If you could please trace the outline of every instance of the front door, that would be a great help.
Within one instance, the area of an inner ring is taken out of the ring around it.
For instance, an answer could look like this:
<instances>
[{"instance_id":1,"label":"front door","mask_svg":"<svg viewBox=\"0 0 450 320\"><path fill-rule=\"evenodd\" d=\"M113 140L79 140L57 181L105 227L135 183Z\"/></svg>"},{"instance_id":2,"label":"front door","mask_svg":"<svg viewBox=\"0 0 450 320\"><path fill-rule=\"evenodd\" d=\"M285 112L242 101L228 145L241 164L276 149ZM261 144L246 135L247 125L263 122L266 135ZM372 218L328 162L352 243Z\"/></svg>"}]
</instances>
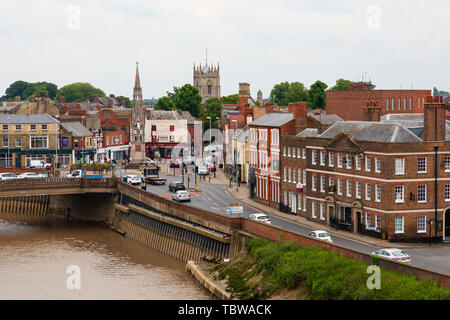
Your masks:
<instances>
[{"instance_id":1,"label":"front door","mask_svg":"<svg viewBox=\"0 0 450 320\"><path fill-rule=\"evenodd\" d=\"M444 220L445 220L444 231L444 235L446 240L450 240L450 209L448 209L447 211L446 209Z\"/></svg>"},{"instance_id":2,"label":"front door","mask_svg":"<svg viewBox=\"0 0 450 320\"><path fill-rule=\"evenodd\" d=\"M355 221L357 229L357 232L360 232L361 230L361 213L360 211L356 211L356 221Z\"/></svg>"}]
</instances>

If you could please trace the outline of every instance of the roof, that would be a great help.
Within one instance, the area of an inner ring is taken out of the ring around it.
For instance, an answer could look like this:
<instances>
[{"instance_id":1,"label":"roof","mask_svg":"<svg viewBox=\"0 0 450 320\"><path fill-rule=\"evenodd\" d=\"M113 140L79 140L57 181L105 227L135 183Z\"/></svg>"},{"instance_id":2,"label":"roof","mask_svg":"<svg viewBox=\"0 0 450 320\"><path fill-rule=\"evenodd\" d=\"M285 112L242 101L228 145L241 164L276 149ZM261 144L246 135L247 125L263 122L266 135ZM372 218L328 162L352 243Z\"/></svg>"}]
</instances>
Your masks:
<instances>
[{"instance_id":1,"label":"roof","mask_svg":"<svg viewBox=\"0 0 450 320\"><path fill-rule=\"evenodd\" d=\"M423 140L412 132L400 124L394 123L366 122L364 121L339 121L331 126L318 137L321 138L330 138L330 140L344 131L355 138L355 140L377 142L420 142Z\"/></svg>"},{"instance_id":2,"label":"roof","mask_svg":"<svg viewBox=\"0 0 450 320\"><path fill-rule=\"evenodd\" d=\"M255 120L248 125L252 125L267 126L272 127L279 127L285 124L294 119L293 114L291 113L287 113L273 112L264 115Z\"/></svg>"},{"instance_id":3,"label":"roof","mask_svg":"<svg viewBox=\"0 0 450 320\"><path fill-rule=\"evenodd\" d=\"M397 123L409 128L418 127L423 127L423 114L386 114L381 117L380 120L381 123Z\"/></svg>"},{"instance_id":4,"label":"roof","mask_svg":"<svg viewBox=\"0 0 450 320\"><path fill-rule=\"evenodd\" d=\"M92 135L92 132L79 122L77 121L73 121L75 122L62 122L61 125L63 128L72 133L72 136L79 137Z\"/></svg>"},{"instance_id":5,"label":"roof","mask_svg":"<svg viewBox=\"0 0 450 320\"><path fill-rule=\"evenodd\" d=\"M316 137L318 134L318 129L316 128L307 128L305 129L296 135L298 137Z\"/></svg>"},{"instance_id":6,"label":"roof","mask_svg":"<svg viewBox=\"0 0 450 320\"><path fill-rule=\"evenodd\" d=\"M192 122L196 119L191 115L189 111L185 111L173 110L169 111L165 110L153 110L148 113L148 115L147 119L150 120L181 120L185 119L189 121L187 122Z\"/></svg>"},{"instance_id":7,"label":"roof","mask_svg":"<svg viewBox=\"0 0 450 320\"><path fill-rule=\"evenodd\" d=\"M59 123L59 121L50 116L46 114L0 114L0 123L5 124L44 124Z\"/></svg>"},{"instance_id":8,"label":"roof","mask_svg":"<svg viewBox=\"0 0 450 320\"><path fill-rule=\"evenodd\" d=\"M309 113L308 111L308 116L319 122L323 124L331 124L344 120L335 114L326 114L322 113L320 114L316 114L312 111L310 111Z\"/></svg>"}]
</instances>

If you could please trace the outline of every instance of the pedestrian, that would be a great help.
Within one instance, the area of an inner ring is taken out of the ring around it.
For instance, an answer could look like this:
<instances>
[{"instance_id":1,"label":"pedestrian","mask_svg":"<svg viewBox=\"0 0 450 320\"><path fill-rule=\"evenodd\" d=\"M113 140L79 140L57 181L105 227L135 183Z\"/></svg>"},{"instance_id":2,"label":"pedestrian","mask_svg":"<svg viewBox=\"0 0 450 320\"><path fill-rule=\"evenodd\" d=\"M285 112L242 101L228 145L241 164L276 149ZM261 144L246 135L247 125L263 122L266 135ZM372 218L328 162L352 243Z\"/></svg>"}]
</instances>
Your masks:
<instances>
[{"instance_id":1,"label":"pedestrian","mask_svg":"<svg viewBox=\"0 0 450 320\"><path fill-rule=\"evenodd\" d=\"M240 187L241 181L240 176L238 179L238 187Z\"/></svg>"}]
</instances>

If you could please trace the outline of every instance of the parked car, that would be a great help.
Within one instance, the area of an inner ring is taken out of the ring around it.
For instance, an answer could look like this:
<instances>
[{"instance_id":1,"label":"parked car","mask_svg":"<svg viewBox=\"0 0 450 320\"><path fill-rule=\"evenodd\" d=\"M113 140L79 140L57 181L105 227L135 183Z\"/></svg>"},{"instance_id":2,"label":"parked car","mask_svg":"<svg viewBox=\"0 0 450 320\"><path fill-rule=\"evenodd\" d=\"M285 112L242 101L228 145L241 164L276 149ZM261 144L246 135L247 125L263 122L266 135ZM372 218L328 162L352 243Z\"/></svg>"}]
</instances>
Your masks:
<instances>
[{"instance_id":1,"label":"parked car","mask_svg":"<svg viewBox=\"0 0 450 320\"><path fill-rule=\"evenodd\" d=\"M128 175L127 183L134 186L137 186L141 184L141 177L138 175Z\"/></svg>"},{"instance_id":2,"label":"parked car","mask_svg":"<svg viewBox=\"0 0 450 320\"><path fill-rule=\"evenodd\" d=\"M395 261L402 262L411 262L411 258L410 257L407 253L400 249L394 248L384 248L370 254L385 258Z\"/></svg>"},{"instance_id":3,"label":"parked car","mask_svg":"<svg viewBox=\"0 0 450 320\"><path fill-rule=\"evenodd\" d=\"M328 241L329 242L333 242L333 241L327 231L321 230L310 231L312 232L308 233L308 235L312 237L317 238L320 240Z\"/></svg>"},{"instance_id":4,"label":"parked car","mask_svg":"<svg viewBox=\"0 0 450 320\"><path fill-rule=\"evenodd\" d=\"M173 182L169 184L169 191L174 192L180 190L185 190L185 187L183 183L181 182Z\"/></svg>"},{"instance_id":5,"label":"parked car","mask_svg":"<svg viewBox=\"0 0 450 320\"><path fill-rule=\"evenodd\" d=\"M257 221L262 222L269 224L271 224L271 222L270 217L264 214L260 213L249 214L249 219Z\"/></svg>"},{"instance_id":6,"label":"parked car","mask_svg":"<svg viewBox=\"0 0 450 320\"><path fill-rule=\"evenodd\" d=\"M39 178L41 178L45 177L41 174L33 172L26 172L21 174L19 174L18 177L20 179Z\"/></svg>"},{"instance_id":7,"label":"parked car","mask_svg":"<svg viewBox=\"0 0 450 320\"><path fill-rule=\"evenodd\" d=\"M40 169L45 168L46 164L44 160L31 160L30 163L29 167L32 168L38 168Z\"/></svg>"},{"instance_id":8,"label":"parked car","mask_svg":"<svg viewBox=\"0 0 450 320\"><path fill-rule=\"evenodd\" d=\"M172 198L173 200L178 202L183 201L191 201L190 195L189 192L188 192L184 190L179 190L175 192L174 192L172 196Z\"/></svg>"},{"instance_id":9,"label":"parked car","mask_svg":"<svg viewBox=\"0 0 450 320\"><path fill-rule=\"evenodd\" d=\"M12 173L0 173L0 180L4 181L5 180L9 180L18 179L18 176L16 174Z\"/></svg>"},{"instance_id":10,"label":"parked car","mask_svg":"<svg viewBox=\"0 0 450 320\"><path fill-rule=\"evenodd\" d=\"M146 164L147 165L156 165L156 161L151 159L147 157L145 158Z\"/></svg>"}]
</instances>

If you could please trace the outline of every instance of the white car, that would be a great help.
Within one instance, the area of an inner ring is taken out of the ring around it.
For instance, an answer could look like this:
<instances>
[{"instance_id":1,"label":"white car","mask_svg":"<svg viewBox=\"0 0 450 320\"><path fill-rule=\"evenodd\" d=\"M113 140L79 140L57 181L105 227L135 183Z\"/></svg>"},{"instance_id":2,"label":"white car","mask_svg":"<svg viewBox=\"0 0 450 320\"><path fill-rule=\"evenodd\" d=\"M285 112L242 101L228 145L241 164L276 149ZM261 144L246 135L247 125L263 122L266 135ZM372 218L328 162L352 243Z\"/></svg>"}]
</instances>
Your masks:
<instances>
[{"instance_id":1,"label":"white car","mask_svg":"<svg viewBox=\"0 0 450 320\"><path fill-rule=\"evenodd\" d=\"M271 224L271 222L270 217L264 214L260 213L249 214L249 219L257 221L262 222L269 224Z\"/></svg>"},{"instance_id":2,"label":"white car","mask_svg":"<svg viewBox=\"0 0 450 320\"><path fill-rule=\"evenodd\" d=\"M400 249L394 248L384 248L370 254L385 258L395 261L402 262L411 262L411 258L410 257L407 253Z\"/></svg>"},{"instance_id":3,"label":"white car","mask_svg":"<svg viewBox=\"0 0 450 320\"><path fill-rule=\"evenodd\" d=\"M141 183L141 177L138 175L128 175L128 179L127 180L128 184L130 184L134 186L140 185Z\"/></svg>"},{"instance_id":4,"label":"white car","mask_svg":"<svg viewBox=\"0 0 450 320\"><path fill-rule=\"evenodd\" d=\"M0 173L0 180L9 180L18 179L18 176L16 174L12 173Z\"/></svg>"},{"instance_id":5,"label":"white car","mask_svg":"<svg viewBox=\"0 0 450 320\"><path fill-rule=\"evenodd\" d=\"M198 169L198 174L201 175L207 175L208 173L208 168L205 166L199 166Z\"/></svg>"},{"instance_id":6,"label":"white car","mask_svg":"<svg viewBox=\"0 0 450 320\"><path fill-rule=\"evenodd\" d=\"M188 192L184 190L178 190L172 194L172 198L173 200L178 202L183 201L191 201L190 195L189 192Z\"/></svg>"},{"instance_id":7,"label":"white car","mask_svg":"<svg viewBox=\"0 0 450 320\"><path fill-rule=\"evenodd\" d=\"M147 165L155 165L156 163L156 161L151 159L147 157L145 158L146 164Z\"/></svg>"},{"instance_id":8,"label":"white car","mask_svg":"<svg viewBox=\"0 0 450 320\"><path fill-rule=\"evenodd\" d=\"M327 231L321 230L317 230L313 231L310 231L312 232L308 233L309 236L322 240L328 241L329 242L333 242L333 241Z\"/></svg>"},{"instance_id":9,"label":"white car","mask_svg":"<svg viewBox=\"0 0 450 320\"><path fill-rule=\"evenodd\" d=\"M33 172L27 172L25 173L19 174L18 177L20 179L39 178L41 178L45 177L41 174Z\"/></svg>"}]
</instances>

